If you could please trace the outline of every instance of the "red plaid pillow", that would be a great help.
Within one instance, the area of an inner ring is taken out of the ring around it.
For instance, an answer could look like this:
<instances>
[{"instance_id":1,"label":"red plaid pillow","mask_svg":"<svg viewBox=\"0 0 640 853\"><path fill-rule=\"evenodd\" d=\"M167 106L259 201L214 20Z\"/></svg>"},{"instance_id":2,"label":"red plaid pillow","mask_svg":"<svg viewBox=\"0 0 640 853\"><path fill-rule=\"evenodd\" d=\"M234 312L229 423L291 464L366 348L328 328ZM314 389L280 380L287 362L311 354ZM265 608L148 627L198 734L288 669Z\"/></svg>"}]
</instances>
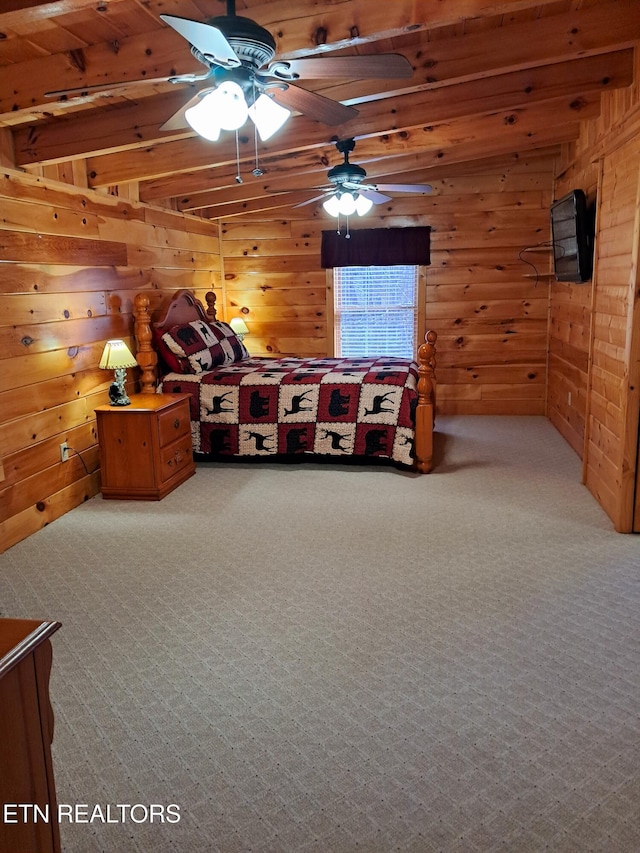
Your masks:
<instances>
[{"instance_id":1,"label":"red plaid pillow","mask_svg":"<svg viewBox=\"0 0 640 853\"><path fill-rule=\"evenodd\" d=\"M171 372L182 373L182 367L178 358L169 348L162 339L162 333L159 329L152 328L152 336L153 346L158 356L158 368L161 375Z\"/></svg>"},{"instance_id":2,"label":"red plaid pillow","mask_svg":"<svg viewBox=\"0 0 640 853\"><path fill-rule=\"evenodd\" d=\"M243 360L249 358L249 353L228 324L218 321L208 323L197 320L189 323L176 325L162 335L158 343L159 353L168 364L178 364L180 373L201 373L212 369L217 366ZM166 347L166 354L161 350Z\"/></svg>"}]
</instances>

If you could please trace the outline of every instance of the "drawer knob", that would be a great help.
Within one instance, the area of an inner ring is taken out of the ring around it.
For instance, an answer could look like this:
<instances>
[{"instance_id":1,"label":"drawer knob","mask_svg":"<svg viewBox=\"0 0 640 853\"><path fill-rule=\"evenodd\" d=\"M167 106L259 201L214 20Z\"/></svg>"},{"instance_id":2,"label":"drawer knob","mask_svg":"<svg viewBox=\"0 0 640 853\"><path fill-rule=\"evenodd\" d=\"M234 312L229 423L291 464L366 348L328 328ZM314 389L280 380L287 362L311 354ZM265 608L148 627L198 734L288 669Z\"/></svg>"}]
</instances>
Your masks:
<instances>
[{"instance_id":1,"label":"drawer knob","mask_svg":"<svg viewBox=\"0 0 640 853\"><path fill-rule=\"evenodd\" d=\"M177 429L180 425L180 421L177 417L174 422L174 428Z\"/></svg>"}]
</instances>

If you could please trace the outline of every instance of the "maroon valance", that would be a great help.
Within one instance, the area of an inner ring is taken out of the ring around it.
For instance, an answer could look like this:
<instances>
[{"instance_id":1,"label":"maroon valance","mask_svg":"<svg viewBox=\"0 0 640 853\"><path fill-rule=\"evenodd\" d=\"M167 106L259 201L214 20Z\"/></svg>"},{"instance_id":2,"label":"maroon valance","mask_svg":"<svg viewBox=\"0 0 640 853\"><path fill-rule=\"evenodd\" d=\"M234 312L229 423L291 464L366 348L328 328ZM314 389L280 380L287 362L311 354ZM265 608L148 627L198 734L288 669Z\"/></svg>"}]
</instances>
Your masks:
<instances>
[{"instance_id":1,"label":"maroon valance","mask_svg":"<svg viewBox=\"0 0 640 853\"><path fill-rule=\"evenodd\" d=\"M430 264L430 226L419 227L364 229L352 230L348 238L335 230L326 230L322 232L321 254L321 264L323 268L358 266L423 265Z\"/></svg>"}]
</instances>

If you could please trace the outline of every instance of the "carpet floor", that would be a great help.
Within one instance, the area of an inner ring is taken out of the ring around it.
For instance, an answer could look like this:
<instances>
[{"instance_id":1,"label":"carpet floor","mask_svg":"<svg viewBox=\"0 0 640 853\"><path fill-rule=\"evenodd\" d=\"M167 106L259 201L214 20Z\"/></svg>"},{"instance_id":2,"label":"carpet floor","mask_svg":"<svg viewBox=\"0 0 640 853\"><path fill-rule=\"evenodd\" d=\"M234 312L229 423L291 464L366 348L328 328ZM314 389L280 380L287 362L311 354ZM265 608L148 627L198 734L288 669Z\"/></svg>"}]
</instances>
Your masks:
<instances>
[{"instance_id":1,"label":"carpet floor","mask_svg":"<svg viewBox=\"0 0 640 853\"><path fill-rule=\"evenodd\" d=\"M86 807L93 820L61 823L62 850L74 853L318 852L509 853L637 853L640 849L640 543L636 536L618 534L580 479L581 461L544 417L442 417L437 424L437 468L425 477L387 467L311 464L198 464L197 475L158 503L91 500L0 555L0 607L2 616L57 619L63 626L53 638L51 697L56 719L53 754L59 803Z\"/></svg>"}]
</instances>

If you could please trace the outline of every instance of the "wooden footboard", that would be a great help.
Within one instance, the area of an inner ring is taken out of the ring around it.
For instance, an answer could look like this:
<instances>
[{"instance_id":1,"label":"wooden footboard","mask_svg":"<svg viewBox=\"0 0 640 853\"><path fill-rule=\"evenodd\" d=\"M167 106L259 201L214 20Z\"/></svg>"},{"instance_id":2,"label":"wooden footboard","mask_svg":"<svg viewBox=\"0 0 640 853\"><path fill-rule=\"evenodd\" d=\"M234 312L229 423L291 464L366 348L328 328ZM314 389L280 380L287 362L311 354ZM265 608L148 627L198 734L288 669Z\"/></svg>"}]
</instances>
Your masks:
<instances>
[{"instance_id":1,"label":"wooden footboard","mask_svg":"<svg viewBox=\"0 0 640 853\"><path fill-rule=\"evenodd\" d=\"M433 432L435 420L436 388L436 378L435 374L436 360L436 347L437 333L431 329L425 336L425 341L418 350L418 401L415 416L415 453L417 470L422 473L428 473L432 470L433 448Z\"/></svg>"}]
</instances>

